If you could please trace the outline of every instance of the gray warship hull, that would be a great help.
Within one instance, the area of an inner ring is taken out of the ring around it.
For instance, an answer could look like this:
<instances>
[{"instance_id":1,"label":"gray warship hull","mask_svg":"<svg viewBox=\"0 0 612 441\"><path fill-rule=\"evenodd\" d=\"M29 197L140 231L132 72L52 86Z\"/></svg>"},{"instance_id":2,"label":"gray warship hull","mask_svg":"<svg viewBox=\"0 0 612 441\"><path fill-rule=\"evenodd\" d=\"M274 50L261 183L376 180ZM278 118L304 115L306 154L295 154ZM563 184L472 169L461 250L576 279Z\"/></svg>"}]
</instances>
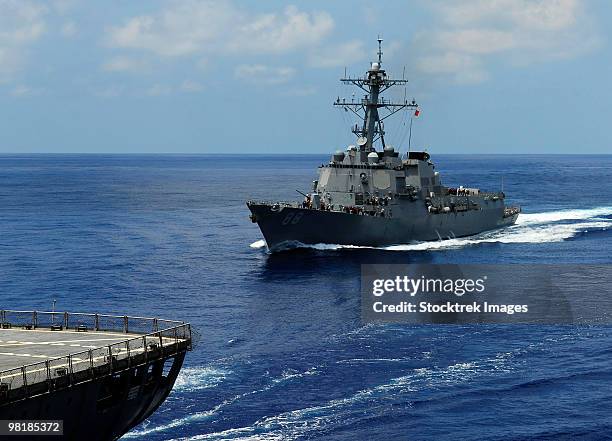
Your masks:
<instances>
[{"instance_id":1,"label":"gray warship hull","mask_svg":"<svg viewBox=\"0 0 612 441\"><path fill-rule=\"evenodd\" d=\"M277 208L269 203L250 201L247 204L264 237L270 251L278 251L299 245L332 244L376 247L405 244L417 241L433 241L474 235L484 231L510 226L516 221L518 213L508 213L502 205L475 211L456 212L436 214L430 214L425 209L419 210L415 208L414 213L391 218L351 214L342 212L315 210L306 208L287 206Z\"/></svg>"}]
</instances>

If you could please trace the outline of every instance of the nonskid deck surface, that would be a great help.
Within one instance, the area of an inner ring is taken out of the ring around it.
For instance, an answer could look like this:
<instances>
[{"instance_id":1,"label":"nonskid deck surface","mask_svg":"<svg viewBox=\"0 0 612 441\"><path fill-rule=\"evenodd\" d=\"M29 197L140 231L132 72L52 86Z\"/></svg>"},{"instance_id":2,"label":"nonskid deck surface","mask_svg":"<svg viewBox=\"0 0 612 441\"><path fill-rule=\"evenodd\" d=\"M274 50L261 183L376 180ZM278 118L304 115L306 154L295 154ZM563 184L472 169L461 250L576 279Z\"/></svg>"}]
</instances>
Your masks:
<instances>
[{"instance_id":1,"label":"nonskid deck surface","mask_svg":"<svg viewBox=\"0 0 612 441\"><path fill-rule=\"evenodd\" d=\"M99 331L90 330L86 331L37 329L0 329L0 372L39 362L66 356L73 354L120 343L130 339L142 337L142 334ZM175 342L175 338L167 338L163 337L161 342L170 344Z\"/></svg>"},{"instance_id":2,"label":"nonskid deck surface","mask_svg":"<svg viewBox=\"0 0 612 441\"><path fill-rule=\"evenodd\" d=\"M55 390L59 388L88 381L142 365L149 365L173 356L178 356L191 349L191 329L189 323L155 318L85 313L0 310L0 404Z\"/></svg>"}]
</instances>

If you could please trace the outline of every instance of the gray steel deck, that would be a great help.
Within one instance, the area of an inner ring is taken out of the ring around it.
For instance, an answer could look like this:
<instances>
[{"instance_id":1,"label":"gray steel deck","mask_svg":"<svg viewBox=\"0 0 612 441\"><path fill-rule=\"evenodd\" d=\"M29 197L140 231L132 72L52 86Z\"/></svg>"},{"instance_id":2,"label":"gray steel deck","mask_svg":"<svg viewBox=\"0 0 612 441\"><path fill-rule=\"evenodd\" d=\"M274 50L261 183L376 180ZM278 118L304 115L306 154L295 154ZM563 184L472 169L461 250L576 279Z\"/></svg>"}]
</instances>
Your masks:
<instances>
[{"instance_id":1,"label":"gray steel deck","mask_svg":"<svg viewBox=\"0 0 612 441\"><path fill-rule=\"evenodd\" d=\"M53 331L49 329L0 329L0 372L47 360L66 356L70 354L108 346L141 336L143 334L122 333L90 330L83 332L71 330L61 330ZM170 343L170 339L164 338L165 342Z\"/></svg>"},{"instance_id":2,"label":"gray steel deck","mask_svg":"<svg viewBox=\"0 0 612 441\"><path fill-rule=\"evenodd\" d=\"M0 402L46 392L64 386L90 380L185 352L191 349L191 329L188 323L151 318L78 313L0 310Z\"/></svg>"}]
</instances>

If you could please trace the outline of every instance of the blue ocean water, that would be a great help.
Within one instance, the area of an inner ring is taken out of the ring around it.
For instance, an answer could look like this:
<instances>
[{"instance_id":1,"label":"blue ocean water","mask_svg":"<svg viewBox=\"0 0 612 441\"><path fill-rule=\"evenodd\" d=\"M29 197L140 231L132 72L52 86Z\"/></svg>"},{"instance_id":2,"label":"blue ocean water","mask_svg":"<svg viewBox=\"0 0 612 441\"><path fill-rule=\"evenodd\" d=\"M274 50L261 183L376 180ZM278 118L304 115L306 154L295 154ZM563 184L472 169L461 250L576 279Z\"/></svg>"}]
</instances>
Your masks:
<instances>
[{"instance_id":1,"label":"blue ocean water","mask_svg":"<svg viewBox=\"0 0 612 441\"><path fill-rule=\"evenodd\" d=\"M422 440L459 439L609 439L612 433L612 331L609 327L441 326L362 325L360 321L359 271L361 263L612 263L612 156L433 156L446 184L499 190L502 178L508 199L524 207L517 226L471 238L377 249L319 246L273 255L267 254L257 227L249 221L245 199L296 199L295 189L308 190L317 168L328 156L188 156L0 155L0 309L49 309L56 298L58 309L154 316L191 321L200 338L169 398L150 419L126 435L125 439L281 440L304 439L345 440L396 439Z\"/></svg>"}]
</instances>

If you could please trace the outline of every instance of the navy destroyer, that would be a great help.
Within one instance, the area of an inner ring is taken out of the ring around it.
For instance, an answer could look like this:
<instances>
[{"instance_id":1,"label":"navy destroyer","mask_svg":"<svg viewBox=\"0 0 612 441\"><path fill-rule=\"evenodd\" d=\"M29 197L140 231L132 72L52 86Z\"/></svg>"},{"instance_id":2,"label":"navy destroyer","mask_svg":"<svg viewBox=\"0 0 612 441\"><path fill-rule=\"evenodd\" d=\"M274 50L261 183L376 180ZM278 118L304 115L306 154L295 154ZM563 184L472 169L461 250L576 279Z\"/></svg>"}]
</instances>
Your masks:
<instances>
[{"instance_id":1,"label":"navy destroyer","mask_svg":"<svg viewBox=\"0 0 612 441\"><path fill-rule=\"evenodd\" d=\"M418 116L419 110L416 100L394 102L381 95L394 86L405 85L407 80L390 78L382 66L382 39L378 38L378 59L362 77L343 77L340 82L355 86L364 92L363 98L347 100L338 98L334 103L357 116L361 122L353 127L352 131L356 136L356 144L335 152L328 163L320 166L318 179L314 181L311 192L303 193L304 201L297 202L248 200L247 205L251 213L250 217L259 227L270 250L275 251L294 246L318 244L334 244L376 247L420 241L428 241L467 236L513 224L520 213L520 207L506 207L504 191L488 192L476 188L448 187L442 184L441 176L426 151L409 151L404 155L385 142L384 120L404 109Z\"/></svg>"},{"instance_id":2,"label":"navy destroyer","mask_svg":"<svg viewBox=\"0 0 612 441\"><path fill-rule=\"evenodd\" d=\"M164 401L172 389L185 357L192 344L191 327L188 323L149 318L94 314L1 310L0 318L0 421L7 423L0 428L3 437L11 435L23 435L36 439L96 440L103 441L116 440L152 414Z\"/></svg>"}]
</instances>

